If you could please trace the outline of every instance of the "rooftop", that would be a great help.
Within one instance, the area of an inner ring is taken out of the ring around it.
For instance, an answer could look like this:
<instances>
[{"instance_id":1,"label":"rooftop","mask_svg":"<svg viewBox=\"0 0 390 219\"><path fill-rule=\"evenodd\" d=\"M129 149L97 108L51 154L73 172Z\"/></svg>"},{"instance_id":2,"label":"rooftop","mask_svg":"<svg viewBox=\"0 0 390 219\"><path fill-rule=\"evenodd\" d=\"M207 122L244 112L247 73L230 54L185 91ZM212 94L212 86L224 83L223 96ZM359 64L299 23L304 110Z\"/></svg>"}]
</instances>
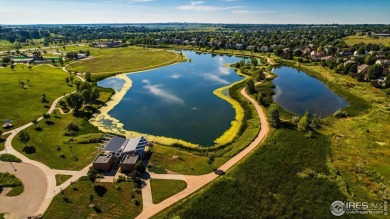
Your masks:
<instances>
[{"instance_id":1,"label":"rooftop","mask_svg":"<svg viewBox=\"0 0 390 219\"><path fill-rule=\"evenodd\" d=\"M147 142L145 138L141 137L135 137L137 138L132 138L127 141L126 144L126 145L123 150L123 153L130 152L138 150L145 147L143 146L146 146Z\"/></svg>"},{"instance_id":2,"label":"rooftop","mask_svg":"<svg viewBox=\"0 0 390 219\"><path fill-rule=\"evenodd\" d=\"M128 164L135 164L137 161L139 156L137 155L127 155L122 159L121 163Z\"/></svg>"},{"instance_id":3,"label":"rooftop","mask_svg":"<svg viewBox=\"0 0 390 219\"><path fill-rule=\"evenodd\" d=\"M108 163L110 160L112 156L111 154L107 155L98 155L95 160L94 163Z\"/></svg>"},{"instance_id":4,"label":"rooftop","mask_svg":"<svg viewBox=\"0 0 390 219\"><path fill-rule=\"evenodd\" d=\"M125 138L117 136L113 136L109 141L106 146L105 146L103 150L113 152L113 153L117 152L126 140Z\"/></svg>"}]
</instances>

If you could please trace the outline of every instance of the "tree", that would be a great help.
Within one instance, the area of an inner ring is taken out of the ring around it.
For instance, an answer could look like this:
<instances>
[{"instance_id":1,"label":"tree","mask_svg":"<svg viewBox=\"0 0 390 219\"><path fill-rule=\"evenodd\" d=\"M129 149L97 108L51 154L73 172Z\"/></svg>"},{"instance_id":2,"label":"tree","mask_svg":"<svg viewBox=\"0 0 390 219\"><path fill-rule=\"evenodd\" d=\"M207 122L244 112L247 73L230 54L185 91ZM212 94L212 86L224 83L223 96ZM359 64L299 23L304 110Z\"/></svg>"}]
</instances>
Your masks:
<instances>
[{"instance_id":1,"label":"tree","mask_svg":"<svg viewBox=\"0 0 390 219\"><path fill-rule=\"evenodd\" d=\"M144 164L140 161L138 161L135 166L135 171L136 169L139 173L143 174L146 170L146 168Z\"/></svg>"},{"instance_id":2,"label":"tree","mask_svg":"<svg viewBox=\"0 0 390 219\"><path fill-rule=\"evenodd\" d=\"M66 84L69 84L70 80L69 77L67 77L65 78Z\"/></svg>"},{"instance_id":3,"label":"tree","mask_svg":"<svg viewBox=\"0 0 390 219\"><path fill-rule=\"evenodd\" d=\"M264 73L261 69L257 71L254 73L254 80L256 81L260 81L264 79L265 79L265 77Z\"/></svg>"},{"instance_id":4,"label":"tree","mask_svg":"<svg viewBox=\"0 0 390 219\"><path fill-rule=\"evenodd\" d=\"M10 66L11 70L14 70L14 65L12 63Z\"/></svg>"},{"instance_id":5,"label":"tree","mask_svg":"<svg viewBox=\"0 0 390 219\"><path fill-rule=\"evenodd\" d=\"M211 164L213 164L215 160L215 156L212 154L210 155L209 156L207 162L211 167Z\"/></svg>"},{"instance_id":6,"label":"tree","mask_svg":"<svg viewBox=\"0 0 390 219\"><path fill-rule=\"evenodd\" d=\"M59 105L63 108L66 108L66 101L62 99L62 100L59 101Z\"/></svg>"},{"instance_id":7,"label":"tree","mask_svg":"<svg viewBox=\"0 0 390 219\"><path fill-rule=\"evenodd\" d=\"M246 87L247 91L251 94L254 94L256 91L255 86L253 80L249 79L246 81Z\"/></svg>"},{"instance_id":8,"label":"tree","mask_svg":"<svg viewBox=\"0 0 390 219\"><path fill-rule=\"evenodd\" d=\"M277 105L275 104L271 104L269 107L268 111L270 122L272 127L277 128L281 127L280 126L279 110Z\"/></svg>"},{"instance_id":9,"label":"tree","mask_svg":"<svg viewBox=\"0 0 390 219\"><path fill-rule=\"evenodd\" d=\"M21 131L18 135L18 140L22 143L23 143L26 148L27 144L26 146L27 142L31 139L30 138L29 134L25 131Z\"/></svg>"},{"instance_id":10,"label":"tree","mask_svg":"<svg viewBox=\"0 0 390 219\"><path fill-rule=\"evenodd\" d=\"M298 130L303 132L307 132L309 128L309 112L306 110L304 114L300 119L297 125Z\"/></svg>"},{"instance_id":11,"label":"tree","mask_svg":"<svg viewBox=\"0 0 390 219\"><path fill-rule=\"evenodd\" d=\"M43 113L43 118L47 121L49 118L50 120L50 114L48 113Z\"/></svg>"},{"instance_id":12,"label":"tree","mask_svg":"<svg viewBox=\"0 0 390 219\"><path fill-rule=\"evenodd\" d=\"M319 119L317 118L317 114L313 114L313 117L311 121L310 126L312 129L317 129L319 124Z\"/></svg>"},{"instance_id":13,"label":"tree","mask_svg":"<svg viewBox=\"0 0 390 219\"><path fill-rule=\"evenodd\" d=\"M94 198L93 194L90 194L89 198L89 202L91 206L93 203Z\"/></svg>"},{"instance_id":14,"label":"tree","mask_svg":"<svg viewBox=\"0 0 390 219\"><path fill-rule=\"evenodd\" d=\"M383 69L381 65L377 64L373 65L368 68L368 78L372 80L377 78L382 75L383 71Z\"/></svg>"},{"instance_id":15,"label":"tree","mask_svg":"<svg viewBox=\"0 0 390 219\"><path fill-rule=\"evenodd\" d=\"M47 97L45 93L42 94L42 98L41 102L43 103L47 103L48 101L47 102Z\"/></svg>"},{"instance_id":16,"label":"tree","mask_svg":"<svg viewBox=\"0 0 390 219\"><path fill-rule=\"evenodd\" d=\"M258 61L257 58L253 58L251 59L251 63L253 66L257 66L258 65Z\"/></svg>"},{"instance_id":17,"label":"tree","mask_svg":"<svg viewBox=\"0 0 390 219\"><path fill-rule=\"evenodd\" d=\"M85 72L85 77L86 81L91 82L92 80L91 73L87 72L86 74Z\"/></svg>"},{"instance_id":18,"label":"tree","mask_svg":"<svg viewBox=\"0 0 390 219\"><path fill-rule=\"evenodd\" d=\"M77 93L73 93L69 95L66 98L66 102L70 107L75 109L75 111L79 111L77 110L80 109L82 105L82 100L79 94Z\"/></svg>"},{"instance_id":19,"label":"tree","mask_svg":"<svg viewBox=\"0 0 390 219\"><path fill-rule=\"evenodd\" d=\"M95 169L91 168L90 168L87 174L88 178L92 183L93 186L95 186L95 182L97 178L98 173Z\"/></svg>"},{"instance_id":20,"label":"tree","mask_svg":"<svg viewBox=\"0 0 390 219\"><path fill-rule=\"evenodd\" d=\"M81 95L83 99L83 101L87 104L89 104L90 103L92 99L91 96L92 98L91 91L88 89L83 90L81 91Z\"/></svg>"},{"instance_id":21,"label":"tree","mask_svg":"<svg viewBox=\"0 0 390 219\"><path fill-rule=\"evenodd\" d=\"M97 88L93 88L92 92L92 96L91 97L92 101L96 101L100 96L99 90Z\"/></svg>"},{"instance_id":22,"label":"tree","mask_svg":"<svg viewBox=\"0 0 390 219\"><path fill-rule=\"evenodd\" d=\"M33 119L35 120L32 120L32 124L33 122L35 129L36 127L36 126L38 123L37 119Z\"/></svg>"},{"instance_id":23,"label":"tree","mask_svg":"<svg viewBox=\"0 0 390 219\"><path fill-rule=\"evenodd\" d=\"M59 156L61 156L60 151L61 153L61 147L59 146L57 146L57 150L59 154Z\"/></svg>"},{"instance_id":24,"label":"tree","mask_svg":"<svg viewBox=\"0 0 390 219\"><path fill-rule=\"evenodd\" d=\"M262 105L264 105L265 102L261 92L259 92L256 97L257 102L261 104Z\"/></svg>"}]
</instances>

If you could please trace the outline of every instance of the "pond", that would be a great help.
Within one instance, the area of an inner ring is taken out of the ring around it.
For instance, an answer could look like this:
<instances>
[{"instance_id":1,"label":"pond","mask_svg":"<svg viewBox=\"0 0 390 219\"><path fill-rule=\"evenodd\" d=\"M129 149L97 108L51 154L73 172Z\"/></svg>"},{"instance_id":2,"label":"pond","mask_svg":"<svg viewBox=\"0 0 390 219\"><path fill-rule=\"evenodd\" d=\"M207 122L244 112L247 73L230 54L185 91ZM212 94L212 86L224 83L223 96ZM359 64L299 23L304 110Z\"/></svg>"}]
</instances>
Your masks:
<instances>
[{"instance_id":1,"label":"pond","mask_svg":"<svg viewBox=\"0 0 390 219\"><path fill-rule=\"evenodd\" d=\"M307 75L307 74L294 68L282 66L274 69L274 73L279 76L272 81L277 86L274 90L275 94L273 98L275 103L276 103L282 107L287 111L295 114L302 115L307 110L312 114L316 114L321 118L331 115L339 109L346 107L348 104L344 99L331 91L320 81Z\"/></svg>"},{"instance_id":2,"label":"pond","mask_svg":"<svg viewBox=\"0 0 390 219\"><path fill-rule=\"evenodd\" d=\"M182 51L191 61L176 64L156 69L138 73L126 74L132 81L132 86L121 101L109 112L110 116L117 119L124 124L125 129L158 136L162 136L184 140L189 142L206 146L213 145L215 139L221 136L230 126L235 117L235 112L233 108L229 103L213 94L213 91L219 88L243 79L235 73L234 69L223 66L227 63L234 63L240 61L242 58L207 54L198 54L194 52L186 51ZM114 78L108 78L97 83L99 86L108 87L118 90L124 83L122 79Z\"/></svg>"}]
</instances>

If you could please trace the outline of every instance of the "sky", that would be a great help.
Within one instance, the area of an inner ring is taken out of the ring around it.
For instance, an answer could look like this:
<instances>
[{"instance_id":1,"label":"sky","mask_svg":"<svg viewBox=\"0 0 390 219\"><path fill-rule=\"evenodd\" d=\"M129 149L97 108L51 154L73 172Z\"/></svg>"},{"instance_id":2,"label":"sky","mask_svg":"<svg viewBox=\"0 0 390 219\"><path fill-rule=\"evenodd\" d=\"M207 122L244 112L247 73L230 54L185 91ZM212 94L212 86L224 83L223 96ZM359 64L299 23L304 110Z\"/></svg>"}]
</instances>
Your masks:
<instances>
[{"instance_id":1,"label":"sky","mask_svg":"<svg viewBox=\"0 0 390 219\"><path fill-rule=\"evenodd\" d=\"M79 24L102 23L152 23L175 22L216 23L239 23L262 24L330 24L334 23L343 24L390 24L390 0L205 0L201 1L173 0L0 0L0 24Z\"/></svg>"}]
</instances>

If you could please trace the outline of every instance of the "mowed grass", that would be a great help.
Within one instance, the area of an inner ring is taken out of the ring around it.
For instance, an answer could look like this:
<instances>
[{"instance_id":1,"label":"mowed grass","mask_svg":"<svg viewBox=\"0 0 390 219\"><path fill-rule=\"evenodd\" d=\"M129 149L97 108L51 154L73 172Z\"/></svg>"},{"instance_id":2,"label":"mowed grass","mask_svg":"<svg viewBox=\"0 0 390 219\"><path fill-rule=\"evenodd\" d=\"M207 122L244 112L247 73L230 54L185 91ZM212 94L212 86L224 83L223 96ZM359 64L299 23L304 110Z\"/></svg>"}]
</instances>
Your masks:
<instances>
[{"instance_id":1,"label":"mowed grass","mask_svg":"<svg viewBox=\"0 0 390 219\"><path fill-rule=\"evenodd\" d=\"M153 204L157 204L174 195L180 192L185 189L187 185L185 181L177 180L173 180L155 179L151 179L150 181L152 194Z\"/></svg>"},{"instance_id":2,"label":"mowed grass","mask_svg":"<svg viewBox=\"0 0 390 219\"><path fill-rule=\"evenodd\" d=\"M80 180L72 185L75 189L69 187L64 190L64 196L66 200L59 194L55 196L49 207L43 216L43 218L56 218L60 219L77 218L135 218L142 210L142 195L135 192L132 183L120 183L119 185L121 189L117 190L114 183L96 183L96 190L91 184L91 182L87 180ZM89 206L89 198L91 194L94 196L93 204L95 205L95 209ZM131 194L134 194L136 202L133 200Z\"/></svg>"},{"instance_id":3,"label":"mowed grass","mask_svg":"<svg viewBox=\"0 0 390 219\"><path fill-rule=\"evenodd\" d=\"M14 148L29 158L43 163L52 168L59 169L79 170L91 163L93 159L97 154L96 143L86 144L68 144L67 141L68 137L64 136L66 125L70 122L78 124L80 128L79 134L99 133L96 127L93 126L89 123L87 118L79 118L75 117L71 114L62 115L58 113L56 118L53 114L49 120L54 124L48 124L42 119L38 124L36 130L34 126L31 126L26 130L30 136L31 140L27 144L26 149L16 136L12 142ZM60 151L56 150L58 146L62 149Z\"/></svg>"},{"instance_id":4,"label":"mowed grass","mask_svg":"<svg viewBox=\"0 0 390 219\"><path fill-rule=\"evenodd\" d=\"M163 50L144 49L137 47L127 47L129 48L101 49L105 53L95 56L97 52L95 48L92 53L93 59L84 60L71 64L67 67L67 70L82 72L88 72L93 73L93 77L100 77L122 72L122 73L129 72L139 71L154 68L173 63L180 60L181 56L176 53Z\"/></svg>"},{"instance_id":5,"label":"mowed grass","mask_svg":"<svg viewBox=\"0 0 390 219\"><path fill-rule=\"evenodd\" d=\"M207 162L208 158L209 157L196 155L192 153L168 146L159 145L158 143L153 146L153 153L150 160L153 164L160 166L170 171L190 175L199 175L206 174L212 172L216 168L222 165L227 159L226 157L216 158L214 163L210 166Z\"/></svg>"},{"instance_id":6,"label":"mowed grass","mask_svg":"<svg viewBox=\"0 0 390 219\"><path fill-rule=\"evenodd\" d=\"M45 108L43 103L41 102L43 93L45 93L49 102L48 106L57 98L65 93L69 93L75 89L66 85L65 81L65 77L68 77L68 73L64 72L59 68L55 68L45 65L34 67L30 70L24 65L17 64L13 72L10 67L0 68L0 91L1 95L0 102L0 121L2 122L7 118L11 119L15 127L21 126L41 116L49 110ZM26 86L25 90L19 85L19 81L24 83ZM30 81L28 85L27 79Z\"/></svg>"},{"instance_id":7,"label":"mowed grass","mask_svg":"<svg viewBox=\"0 0 390 219\"><path fill-rule=\"evenodd\" d=\"M344 38L344 40L349 46L353 46L353 45L362 43L367 44L371 43L374 44L381 44L386 46L390 46L390 38L373 38L365 36L364 36L352 35L354 36L349 36Z\"/></svg>"},{"instance_id":8,"label":"mowed grass","mask_svg":"<svg viewBox=\"0 0 390 219\"><path fill-rule=\"evenodd\" d=\"M73 176L69 175L65 175L57 174L55 175L56 181L56 186L60 185L66 181Z\"/></svg>"},{"instance_id":9,"label":"mowed grass","mask_svg":"<svg viewBox=\"0 0 390 219\"><path fill-rule=\"evenodd\" d=\"M305 138L304 134L293 129L281 129L270 133L266 142L245 159L226 174L190 198L180 202L173 207L158 215L154 218L280 218L329 218L333 216L329 210L330 204L336 200L345 200L344 195L340 192L332 174L328 170L327 163L327 157L331 153L330 140L326 135L316 135L313 139ZM313 174L301 174L312 169Z\"/></svg>"}]
</instances>

